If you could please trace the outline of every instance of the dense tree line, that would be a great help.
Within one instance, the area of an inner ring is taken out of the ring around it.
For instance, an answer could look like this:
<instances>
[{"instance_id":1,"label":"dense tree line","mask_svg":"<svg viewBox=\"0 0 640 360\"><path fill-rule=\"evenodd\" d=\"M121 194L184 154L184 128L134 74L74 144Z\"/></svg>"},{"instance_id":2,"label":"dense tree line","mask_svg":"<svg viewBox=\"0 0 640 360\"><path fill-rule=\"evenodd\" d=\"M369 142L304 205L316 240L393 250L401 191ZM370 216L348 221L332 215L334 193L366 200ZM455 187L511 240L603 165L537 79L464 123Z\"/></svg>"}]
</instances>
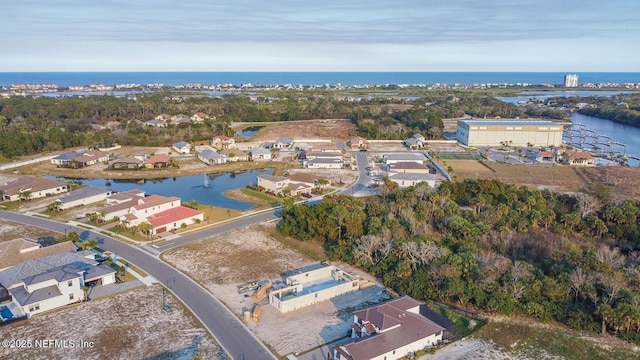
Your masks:
<instances>
[{"instance_id":1,"label":"dense tree line","mask_svg":"<svg viewBox=\"0 0 640 360\"><path fill-rule=\"evenodd\" d=\"M362 199L334 195L316 206L285 203L278 231L302 240L316 240L324 243L330 258L355 264L383 279L385 284L397 291L417 298L456 303L494 313L527 315L544 321L555 320L577 329L614 332L620 337L637 342L640 338L640 202L630 200L617 204L610 203L610 194L605 186L591 187L574 196L507 185L495 180L466 180L462 182L445 183L436 192L422 184L402 190L389 181L382 186L382 196Z\"/></svg>"},{"instance_id":2,"label":"dense tree line","mask_svg":"<svg viewBox=\"0 0 640 360\"><path fill-rule=\"evenodd\" d=\"M79 145L88 146L118 142L124 145L157 146L180 140L195 141L205 140L214 134L231 135L230 122L259 121L257 122L321 119L349 118L356 124L359 135L372 139L402 139L419 132L429 138L436 139L441 137L443 126L442 119L457 117L469 114L475 117L526 117L529 110L499 101L489 95L462 93L449 94L437 92L426 97L386 98L382 96L351 99L337 92L279 93L275 97L238 95L210 96L203 93L180 93L158 92L154 93L133 94L122 97L106 95L58 97L13 97L0 100L0 127L4 134L0 138L0 149L5 157L34 154L42 151L57 150ZM190 115L196 112L206 112L211 118L201 125L176 127L168 129L148 128L141 124L161 114L175 115L182 114ZM99 130L109 122L116 121L121 124L106 130Z\"/></svg>"},{"instance_id":3,"label":"dense tree line","mask_svg":"<svg viewBox=\"0 0 640 360\"><path fill-rule=\"evenodd\" d=\"M578 113L610 120L633 126L640 127L640 94L636 93L630 93L611 96L570 97L556 97L548 99L549 106L562 109L575 108L578 103L586 103L587 105L577 110Z\"/></svg>"}]
</instances>

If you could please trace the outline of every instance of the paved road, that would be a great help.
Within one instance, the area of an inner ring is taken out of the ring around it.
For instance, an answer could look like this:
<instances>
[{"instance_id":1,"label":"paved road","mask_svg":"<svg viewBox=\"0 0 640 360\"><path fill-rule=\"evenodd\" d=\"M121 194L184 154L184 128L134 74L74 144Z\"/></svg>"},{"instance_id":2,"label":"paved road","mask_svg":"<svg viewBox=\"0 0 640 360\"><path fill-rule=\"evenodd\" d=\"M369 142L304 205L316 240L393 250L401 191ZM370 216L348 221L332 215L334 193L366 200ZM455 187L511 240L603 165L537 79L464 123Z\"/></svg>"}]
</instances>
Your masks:
<instances>
[{"instance_id":1,"label":"paved road","mask_svg":"<svg viewBox=\"0 0 640 360\"><path fill-rule=\"evenodd\" d=\"M98 240L101 247L114 253L132 263L162 283L188 307L200 320L232 359L254 360L275 359L272 353L242 324L238 318L210 293L185 275L148 253L138 248L127 245L105 235L74 226L53 221L5 211L0 211L0 217L5 219L62 233L73 231L78 232L82 238L90 238ZM189 237L200 238L207 236L225 231L221 226L196 234L186 236L184 242L192 241ZM247 224L261 220L259 216L246 218ZM244 226L240 224L230 223L228 230L235 227Z\"/></svg>"},{"instance_id":2,"label":"paved road","mask_svg":"<svg viewBox=\"0 0 640 360\"><path fill-rule=\"evenodd\" d=\"M218 226L201 231L189 234L150 246L145 246L145 250L156 254L183 245L187 243L221 234L225 232L250 225L268 220L277 218L279 214L279 209L269 210L258 214L244 217Z\"/></svg>"}]
</instances>

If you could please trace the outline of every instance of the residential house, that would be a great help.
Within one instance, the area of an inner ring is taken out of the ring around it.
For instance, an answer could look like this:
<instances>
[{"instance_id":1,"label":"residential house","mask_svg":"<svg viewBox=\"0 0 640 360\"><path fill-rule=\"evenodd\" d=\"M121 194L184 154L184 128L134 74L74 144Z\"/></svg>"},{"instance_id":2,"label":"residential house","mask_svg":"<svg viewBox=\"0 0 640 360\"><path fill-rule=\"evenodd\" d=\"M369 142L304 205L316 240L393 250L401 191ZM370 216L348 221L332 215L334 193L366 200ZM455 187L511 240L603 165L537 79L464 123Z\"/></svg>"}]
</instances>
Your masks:
<instances>
[{"instance_id":1,"label":"residential house","mask_svg":"<svg viewBox=\"0 0 640 360\"><path fill-rule=\"evenodd\" d=\"M185 124L191 124L191 120L190 117L184 114L177 114L179 115L172 116L170 122L171 120L171 123L176 125Z\"/></svg>"},{"instance_id":2,"label":"residential house","mask_svg":"<svg viewBox=\"0 0 640 360\"><path fill-rule=\"evenodd\" d=\"M331 144L324 144L320 143L322 144L314 144L312 148L308 150L310 151L308 152L327 152L338 153L342 153L342 149L339 148Z\"/></svg>"},{"instance_id":3,"label":"residential house","mask_svg":"<svg viewBox=\"0 0 640 360\"><path fill-rule=\"evenodd\" d=\"M404 357L412 356L417 351L427 349L440 343L443 339L446 328L438 324L425 315L429 314L428 310L420 303L408 296L404 296L379 305L354 312L354 322L351 327L353 342L342 345L333 346L333 359L340 360L394 360Z\"/></svg>"},{"instance_id":4,"label":"residential house","mask_svg":"<svg viewBox=\"0 0 640 360\"><path fill-rule=\"evenodd\" d=\"M0 272L16 264L29 260L43 257L63 252L77 251L75 246L71 241L67 241L47 246L43 246L34 240L21 238L17 238L11 240L0 242Z\"/></svg>"},{"instance_id":5,"label":"residential house","mask_svg":"<svg viewBox=\"0 0 640 360\"><path fill-rule=\"evenodd\" d=\"M435 188L436 175L427 173L389 173L388 179L398 184L400 188L404 188L409 186L413 186L419 183L426 182L431 188Z\"/></svg>"},{"instance_id":6,"label":"residential house","mask_svg":"<svg viewBox=\"0 0 640 360\"><path fill-rule=\"evenodd\" d=\"M198 158L206 164L208 165L223 164L227 163L228 159L226 155L220 154L215 151L209 149L205 149L198 153Z\"/></svg>"},{"instance_id":7,"label":"residential house","mask_svg":"<svg viewBox=\"0 0 640 360\"><path fill-rule=\"evenodd\" d=\"M341 169L343 166L343 162L341 159L329 158L315 158L317 159L308 160L304 162L304 166L308 168L325 169Z\"/></svg>"},{"instance_id":8,"label":"residential house","mask_svg":"<svg viewBox=\"0 0 640 360\"><path fill-rule=\"evenodd\" d=\"M150 120L144 123L145 126L156 127L163 128L167 126L167 124L165 121L153 119L154 120Z\"/></svg>"},{"instance_id":9,"label":"residential house","mask_svg":"<svg viewBox=\"0 0 640 360\"><path fill-rule=\"evenodd\" d=\"M424 155L416 153L402 153L400 154L388 154L383 156L384 163L388 165L400 162L412 162L420 164L423 164L426 159Z\"/></svg>"},{"instance_id":10,"label":"residential house","mask_svg":"<svg viewBox=\"0 0 640 360\"><path fill-rule=\"evenodd\" d=\"M303 183L299 183L291 182L286 186L286 190L290 196L296 196L300 194L311 194L312 190L313 190L313 186Z\"/></svg>"},{"instance_id":11,"label":"residential house","mask_svg":"<svg viewBox=\"0 0 640 360\"><path fill-rule=\"evenodd\" d=\"M556 152L552 151L539 151L536 157L537 162L538 161L556 162L557 155Z\"/></svg>"},{"instance_id":12,"label":"residential house","mask_svg":"<svg viewBox=\"0 0 640 360\"><path fill-rule=\"evenodd\" d=\"M177 207L168 209L149 216L146 221L150 223L152 227L151 234L154 235L169 231L176 230L180 228L204 221L204 213L200 211L183 206L179 206Z\"/></svg>"},{"instance_id":13,"label":"residential house","mask_svg":"<svg viewBox=\"0 0 640 360\"><path fill-rule=\"evenodd\" d=\"M145 197L143 193L134 190L129 192L121 192L113 195L107 198L105 206L100 213L103 218L110 220L116 218L126 223L130 226L136 226L140 223L145 221L147 217L159 212L182 205L179 197L166 197L158 195L153 195Z\"/></svg>"},{"instance_id":14,"label":"residential house","mask_svg":"<svg viewBox=\"0 0 640 360\"><path fill-rule=\"evenodd\" d=\"M126 227L134 227L147 220L152 215L174 208L181 206L181 199L177 197L166 197L158 195L150 195L150 196L135 200L126 210L126 213L119 217L120 221L125 223Z\"/></svg>"},{"instance_id":15,"label":"residential house","mask_svg":"<svg viewBox=\"0 0 640 360\"><path fill-rule=\"evenodd\" d=\"M411 137L407 139L404 140L405 145L407 145L410 149L414 150L418 150L423 148L424 147L426 143L426 139L425 138L422 134L416 133Z\"/></svg>"},{"instance_id":16,"label":"residential house","mask_svg":"<svg viewBox=\"0 0 640 360\"><path fill-rule=\"evenodd\" d=\"M272 155L270 150L262 147L255 147L250 149L250 157L252 161L259 161L270 160L272 159Z\"/></svg>"},{"instance_id":17,"label":"residential house","mask_svg":"<svg viewBox=\"0 0 640 360\"><path fill-rule=\"evenodd\" d=\"M275 176L263 174L257 176L257 180L258 186L263 188L268 191L278 194L283 193L286 189L290 182L289 178L282 176Z\"/></svg>"},{"instance_id":18,"label":"residential house","mask_svg":"<svg viewBox=\"0 0 640 360\"><path fill-rule=\"evenodd\" d=\"M293 139L288 137L282 137L277 139L273 142L272 147L276 149L282 149L289 148L291 147L293 143Z\"/></svg>"},{"instance_id":19,"label":"residential house","mask_svg":"<svg viewBox=\"0 0 640 360\"><path fill-rule=\"evenodd\" d=\"M358 136L355 137L349 140L351 149L367 149L369 146L368 142L365 138Z\"/></svg>"},{"instance_id":20,"label":"residential house","mask_svg":"<svg viewBox=\"0 0 640 360\"><path fill-rule=\"evenodd\" d=\"M164 113L155 117L154 120L157 120L162 121L166 123L166 122L171 120L172 116L165 113Z\"/></svg>"},{"instance_id":21,"label":"residential house","mask_svg":"<svg viewBox=\"0 0 640 360\"><path fill-rule=\"evenodd\" d=\"M108 167L110 169L130 169L128 170L135 169L133 170L143 168L146 161L138 157L132 156L128 156L126 157L114 160Z\"/></svg>"},{"instance_id":22,"label":"residential house","mask_svg":"<svg viewBox=\"0 0 640 360\"><path fill-rule=\"evenodd\" d=\"M97 202L106 200L106 198L112 194L111 190L87 186L89 187L84 187L66 194L54 201L58 208L62 210L65 210L73 207L86 205Z\"/></svg>"},{"instance_id":23,"label":"residential house","mask_svg":"<svg viewBox=\"0 0 640 360\"><path fill-rule=\"evenodd\" d=\"M15 201L23 199L35 199L67 192L69 189L67 184L63 182L42 178L23 177L12 181L0 184L0 191L2 192L4 200Z\"/></svg>"},{"instance_id":24,"label":"residential house","mask_svg":"<svg viewBox=\"0 0 640 360\"><path fill-rule=\"evenodd\" d=\"M413 162L399 162L386 165L386 171L390 173L407 173L426 174L430 173L430 169L425 165Z\"/></svg>"},{"instance_id":25,"label":"residential house","mask_svg":"<svg viewBox=\"0 0 640 360\"><path fill-rule=\"evenodd\" d=\"M229 137L224 135L217 135L212 138L212 139L210 143L214 148L219 149L232 149L236 148L236 146L235 139Z\"/></svg>"},{"instance_id":26,"label":"residential house","mask_svg":"<svg viewBox=\"0 0 640 360\"><path fill-rule=\"evenodd\" d=\"M226 156L227 156L229 162L245 161L249 161L249 156L246 152L239 149L233 149L229 148L231 149L224 149L219 153Z\"/></svg>"},{"instance_id":27,"label":"residential house","mask_svg":"<svg viewBox=\"0 0 640 360\"><path fill-rule=\"evenodd\" d=\"M343 156L342 153L332 152L307 152L304 157L308 160L323 159L333 159L342 160Z\"/></svg>"},{"instance_id":28,"label":"residential house","mask_svg":"<svg viewBox=\"0 0 640 360\"><path fill-rule=\"evenodd\" d=\"M199 123L209 118L209 117L206 113L200 112L196 112L198 113L193 114L190 119L192 123Z\"/></svg>"},{"instance_id":29,"label":"residential house","mask_svg":"<svg viewBox=\"0 0 640 360\"><path fill-rule=\"evenodd\" d=\"M64 153L59 155L51 159L51 164L62 166L70 166L73 160L74 159L81 155L82 155L83 152L66 152Z\"/></svg>"},{"instance_id":30,"label":"residential house","mask_svg":"<svg viewBox=\"0 0 640 360\"><path fill-rule=\"evenodd\" d=\"M99 265L95 260L95 253L91 251L63 252L35 259L31 259L20 263L0 272L0 285L7 289L10 295L16 311L29 317L47 311L84 300L84 293L83 288L87 283L92 282L102 285L110 284L115 282L115 270L105 265Z\"/></svg>"},{"instance_id":31,"label":"residential house","mask_svg":"<svg viewBox=\"0 0 640 360\"><path fill-rule=\"evenodd\" d=\"M157 154L150 157L144 162L144 166L147 168L164 168L168 167L171 161L171 156L167 154Z\"/></svg>"},{"instance_id":32,"label":"residential house","mask_svg":"<svg viewBox=\"0 0 640 360\"><path fill-rule=\"evenodd\" d=\"M559 156L562 161L570 165L581 166L593 166L595 163L595 157L588 152L584 151L566 150Z\"/></svg>"},{"instance_id":33,"label":"residential house","mask_svg":"<svg viewBox=\"0 0 640 360\"><path fill-rule=\"evenodd\" d=\"M321 188L323 189L329 186L330 182L329 180L309 173L298 172L289 176L290 182L301 183L311 186L315 188Z\"/></svg>"},{"instance_id":34,"label":"residential house","mask_svg":"<svg viewBox=\"0 0 640 360\"><path fill-rule=\"evenodd\" d=\"M190 143L184 141L180 141L178 142L173 144L172 146L174 150L181 154L189 154L191 151L191 147L192 147Z\"/></svg>"},{"instance_id":35,"label":"residential house","mask_svg":"<svg viewBox=\"0 0 640 360\"><path fill-rule=\"evenodd\" d=\"M80 168L92 165L103 162L109 161L109 153L98 150L93 150L84 153L76 158L72 159L72 163L71 166Z\"/></svg>"}]
</instances>

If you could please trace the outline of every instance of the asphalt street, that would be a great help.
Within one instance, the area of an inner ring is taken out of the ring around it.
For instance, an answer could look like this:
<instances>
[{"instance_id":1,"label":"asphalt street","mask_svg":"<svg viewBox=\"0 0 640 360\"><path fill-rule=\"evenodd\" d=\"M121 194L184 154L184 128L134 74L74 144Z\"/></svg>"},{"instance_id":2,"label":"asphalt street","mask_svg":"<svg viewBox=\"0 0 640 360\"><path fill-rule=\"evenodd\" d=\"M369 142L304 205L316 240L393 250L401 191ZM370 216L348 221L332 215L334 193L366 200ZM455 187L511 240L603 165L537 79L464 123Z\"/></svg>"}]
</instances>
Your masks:
<instances>
[{"instance_id":1,"label":"asphalt street","mask_svg":"<svg viewBox=\"0 0 640 360\"><path fill-rule=\"evenodd\" d=\"M192 280L156 257L139 248L127 245L105 235L92 231L62 223L12 212L0 211L0 218L46 229L61 233L75 231L83 238L96 239L101 247L132 263L155 278L165 286L188 307L209 331L232 359L238 359L249 360L276 359L272 353L241 322L238 318L210 293ZM265 213L255 217L250 217L196 234L189 235L179 239L180 243L184 243L224 232L231 229L247 225L275 215L274 213Z\"/></svg>"}]
</instances>

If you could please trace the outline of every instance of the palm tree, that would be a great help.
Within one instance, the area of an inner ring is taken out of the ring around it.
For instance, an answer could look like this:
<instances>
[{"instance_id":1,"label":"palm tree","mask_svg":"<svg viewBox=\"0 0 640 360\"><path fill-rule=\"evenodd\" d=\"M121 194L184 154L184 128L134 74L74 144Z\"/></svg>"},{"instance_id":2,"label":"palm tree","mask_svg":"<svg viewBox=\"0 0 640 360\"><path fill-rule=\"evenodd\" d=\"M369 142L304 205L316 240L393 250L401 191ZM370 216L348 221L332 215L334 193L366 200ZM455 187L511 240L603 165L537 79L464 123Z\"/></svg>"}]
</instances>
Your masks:
<instances>
[{"instance_id":1,"label":"palm tree","mask_svg":"<svg viewBox=\"0 0 640 360\"><path fill-rule=\"evenodd\" d=\"M153 226L149 223L147 222L143 222L138 225L138 230L145 234L148 241L148 237L150 234L151 230L153 230Z\"/></svg>"}]
</instances>

